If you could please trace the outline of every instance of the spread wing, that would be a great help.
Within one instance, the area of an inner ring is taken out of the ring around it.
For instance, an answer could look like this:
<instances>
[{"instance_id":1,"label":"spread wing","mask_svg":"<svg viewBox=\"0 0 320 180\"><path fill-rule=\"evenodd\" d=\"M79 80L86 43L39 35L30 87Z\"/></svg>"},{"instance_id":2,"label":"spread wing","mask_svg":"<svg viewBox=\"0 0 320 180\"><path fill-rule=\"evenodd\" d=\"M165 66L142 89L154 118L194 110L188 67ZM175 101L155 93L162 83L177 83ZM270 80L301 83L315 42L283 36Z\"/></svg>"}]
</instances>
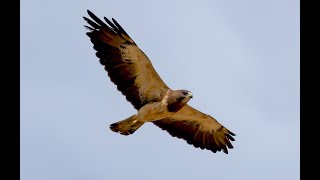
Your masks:
<instances>
[{"instance_id":1,"label":"spread wing","mask_svg":"<svg viewBox=\"0 0 320 180\"><path fill-rule=\"evenodd\" d=\"M92 20L85 17L84 18L90 26L84 26L90 30L86 34L90 37L91 41L94 45L94 49L97 51L96 55L100 60L100 62L108 73L111 80L117 87L117 88L137 110L145 104L152 101L159 101L169 88L163 81L155 70L147 56L144 54L136 44L118 23L112 18L112 22L104 17L106 24L88 10L88 13Z\"/></svg>"},{"instance_id":2,"label":"spread wing","mask_svg":"<svg viewBox=\"0 0 320 180\"><path fill-rule=\"evenodd\" d=\"M186 104L186 106L169 118L161 119L163 120L154 121L153 123L162 129L167 131L171 135L174 137L181 138L187 141L188 144L193 144L197 148L206 149L210 150L215 153L222 150L228 155L228 148L232 149L233 147L230 141L236 140L232 136L236 135L230 131L223 126L216 120L212 117L197 110Z\"/></svg>"}]
</instances>

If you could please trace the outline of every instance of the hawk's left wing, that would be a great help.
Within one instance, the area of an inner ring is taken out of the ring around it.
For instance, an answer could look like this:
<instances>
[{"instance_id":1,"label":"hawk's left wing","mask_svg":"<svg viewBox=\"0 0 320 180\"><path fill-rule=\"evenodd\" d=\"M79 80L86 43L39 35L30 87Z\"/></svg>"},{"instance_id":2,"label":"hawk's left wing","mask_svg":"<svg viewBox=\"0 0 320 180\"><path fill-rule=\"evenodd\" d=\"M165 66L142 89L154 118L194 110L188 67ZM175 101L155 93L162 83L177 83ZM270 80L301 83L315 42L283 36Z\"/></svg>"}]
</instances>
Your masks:
<instances>
[{"instance_id":1,"label":"hawk's left wing","mask_svg":"<svg viewBox=\"0 0 320 180\"><path fill-rule=\"evenodd\" d=\"M116 20L112 19L112 21L104 17L105 23L101 20L88 9L88 13L91 19L84 17L85 21L91 26L84 26L90 30L86 33L90 38L90 39L93 44L96 51L96 55L100 60L100 62L108 73L111 81L116 85L118 90L124 95L125 95L127 100L138 110L147 103L154 101L160 101L162 96L166 93L169 88L163 81L154 68L150 60L136 44L120 25Z\"/></svg>"},{"instance_id":2,"label":"hawk's left wing","mask_svg":"<svg viewBox=\"0 0 320 180\"><path fill-rule=\"evenodd\" d=\"M182 109L169 118L161 119L163 120L154 121L153 123L162 129L167 131L171 135L174 137L181 138L187 141L188 144L193 144L197 148L206 149L210 150L215 153L219 151L223 150L224 153L228 154L228 148L232 149L233 147L230 141L236 140L232 136L236 135L230 131L219 123L216 119L195 109L188 105L185 105Z\"/></svg>"}]
</instances>

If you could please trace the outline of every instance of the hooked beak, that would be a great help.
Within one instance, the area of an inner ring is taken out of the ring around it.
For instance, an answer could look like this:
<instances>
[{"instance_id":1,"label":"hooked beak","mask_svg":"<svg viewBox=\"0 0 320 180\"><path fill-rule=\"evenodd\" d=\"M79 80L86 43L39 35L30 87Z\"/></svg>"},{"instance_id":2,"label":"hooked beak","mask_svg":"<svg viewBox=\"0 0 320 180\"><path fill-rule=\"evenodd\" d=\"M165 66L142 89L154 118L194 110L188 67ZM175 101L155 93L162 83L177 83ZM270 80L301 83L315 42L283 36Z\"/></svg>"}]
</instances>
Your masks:
<instances>
[{"instance_id":1,"label":"hooked beak","mask_svg":"<svg viewBox=\"0 0 320 180\"><path fill-rule=\"evenodd\" d=\"M193 98L193 96L192 92L188 92L187 96L190 96L188 97Z\"/></svg>"}]
</instances>

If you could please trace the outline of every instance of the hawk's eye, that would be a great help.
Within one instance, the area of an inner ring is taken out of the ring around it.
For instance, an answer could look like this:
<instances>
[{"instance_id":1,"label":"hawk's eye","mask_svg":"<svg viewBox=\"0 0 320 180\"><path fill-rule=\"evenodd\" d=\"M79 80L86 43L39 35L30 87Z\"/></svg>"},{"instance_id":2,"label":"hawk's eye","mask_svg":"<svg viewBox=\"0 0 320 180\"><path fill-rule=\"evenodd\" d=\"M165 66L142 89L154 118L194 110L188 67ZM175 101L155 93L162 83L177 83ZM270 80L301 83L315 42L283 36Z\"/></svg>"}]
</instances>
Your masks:
<instances>
[{"instance_id":1,"label":"hawk's eye","mask_svg":"<svg viewBox=\"0 0 320 180\"><path fill-rule=\"evenodd\" d=\"M189 93L185 91L184 90L183 94L186 95Z\"/></svg>"}]
</instances>

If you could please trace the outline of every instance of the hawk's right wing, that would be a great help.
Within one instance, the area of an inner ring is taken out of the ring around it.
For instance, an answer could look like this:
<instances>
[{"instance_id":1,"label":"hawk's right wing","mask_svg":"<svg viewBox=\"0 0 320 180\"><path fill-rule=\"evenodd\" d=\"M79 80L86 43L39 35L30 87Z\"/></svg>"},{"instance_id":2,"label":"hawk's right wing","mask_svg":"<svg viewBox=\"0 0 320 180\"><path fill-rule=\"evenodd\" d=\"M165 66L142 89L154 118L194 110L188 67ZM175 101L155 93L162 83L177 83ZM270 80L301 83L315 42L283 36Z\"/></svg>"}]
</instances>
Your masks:
<instances>
[{"instance_id":1,"label":"hawk's right wing","mask_svg":"<svg viewBox=\"0 0 320 180\"><path fill-rule=\"evenodd\" d=\"M167 131L171 135L174 137L181 138L187 141L188 144L192 144L197 148L206 149L210 150L215 153L222 150L227 154L228 152L228 148L232 149L233 147L230 141L236 140L232 136L236 135L230 131L223 126L215 119L209 115L203 113L195 109L188 105L185 105L182 109L169 118L161 119L163 120L153 121L153 123L162 129Z\"/></svg>"}]
</instances>

